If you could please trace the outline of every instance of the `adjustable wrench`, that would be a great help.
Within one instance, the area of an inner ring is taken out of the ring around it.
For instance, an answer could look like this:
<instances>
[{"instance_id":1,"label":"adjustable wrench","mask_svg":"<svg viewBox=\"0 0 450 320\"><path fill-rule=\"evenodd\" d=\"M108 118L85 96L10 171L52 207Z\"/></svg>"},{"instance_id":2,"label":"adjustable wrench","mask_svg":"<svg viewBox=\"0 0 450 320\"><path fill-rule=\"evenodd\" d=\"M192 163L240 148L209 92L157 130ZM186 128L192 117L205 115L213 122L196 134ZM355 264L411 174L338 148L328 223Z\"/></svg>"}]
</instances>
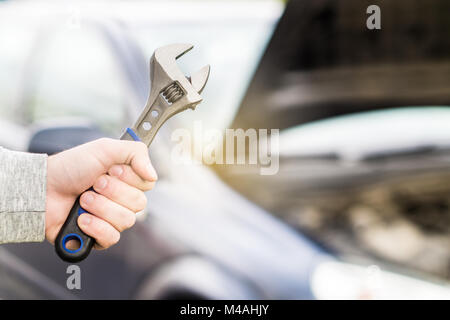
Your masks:
<instances>
[{"instance_id":1,"label":"adjustable wrench","mask_svg":"<svg viewBox=\"0 0 450 320\"><path fill-rule=\"evenodd\" d=\"M159 129L165 122L174 115L189 108L194 109L202 100L200 94L205 86L209 76L210 66L206 66L195 73L188 79L177 66L176 60L194 47L189 44L173 44L156 49L150 61L150 67L151 89L146 106L133 127L127 128L121 137L120 140L142 141L149 147ZM68 262L80 262L88 256L95 242L93 238L82 232L77 223L78 216L87 212L80 205L78 197L60 231L55 240L55 250L61 259ZM69 240L76 240L80 244L78 249L70 249L66 246Z\"/></svg>"}]
</instances>

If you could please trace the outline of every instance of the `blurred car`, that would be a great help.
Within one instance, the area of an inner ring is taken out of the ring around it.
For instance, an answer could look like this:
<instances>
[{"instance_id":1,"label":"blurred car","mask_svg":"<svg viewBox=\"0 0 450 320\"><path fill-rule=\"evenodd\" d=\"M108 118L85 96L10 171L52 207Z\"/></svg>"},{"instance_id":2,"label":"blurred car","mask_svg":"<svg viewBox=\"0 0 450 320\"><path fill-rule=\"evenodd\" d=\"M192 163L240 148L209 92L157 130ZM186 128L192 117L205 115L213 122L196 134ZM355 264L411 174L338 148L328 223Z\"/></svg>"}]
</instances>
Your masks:
<instances>
[{"instance_id":1,"label":"blurred car","mask_svg":"<svg viewBox=\"0 0 450 320\"><path fill-rule=\"evenodd\" d=\"M280 3L232 3L213 2L125 3L97 2L93 5L66 6L48 2L11 2L0 5L0 69L8 71L0 74L0 144L11 149L53 153L104 135L115 137L134 120L145 102L149 86L147 59L156 47L173 42L194 42L196 51L179 62L183 69L195 70L207 61L213 66L211 78L204 92L205 102L195 112L171 119L161 130L150 149L152 160L159 174L159 183L149 194L149 207L133 229L124 233L119 244L108 250L94 253L80 264L82 275L82 290L67 290L66 285L68 264L59 260L50 244L11 244L0 247L0 298L72 298L175 299L179 298L234 299L390 298L450 298L450 290L442 281L437 284L385 271L377 267L366 267L377 260L363 261L360 265L342 261L321 239L309 240L306 228L300 230L260 207L264 203L257 199L258 206L224 183L212 169L204 166L172 166L170 159L170 134L173 129L188 126L194 119L203 119L212 127L224 127L233 121L245 120L245 105L238 110L239 103L273 29L282 11ZM234 182L253 181L234 176L229 180L226 173L221 172L222 177L237 189ZM278 27L295 11L290 4ZM281 142L291 140L287 131L282 133ZM260 195L277 192L271 188ZM286 154L294 152L293 148L287 147Z\"/></svg>"},{"instance_id":2,"label":"blurred car","mask_svg":"<svg viewBox=\"0 0 450 320\"><path fill-rule=\"evenodd\" d=\"M85 8L77 9L53 4L7 3L2 8L2 65L9 69L8 77L3 79L3 119L12 129L2 134L3 145L13 149L53 153L102 135L118 136L121 130L134 120L145 102L149 87L147 58L157 46L171 42L192 41L199 47L195 59L217 65L217 76L212 76L204 97L218 95L214 112L209 110L206 102L198 111L199 117L219 112L230 117L234 110L227 109L220 111L221 104L234 100L235 108L261 52L281 11L280 5L271 3L262 5L260 11L254 14L252 4L238 4L231 10L227 4L177 4L177 12L184 13L175 21L186 24L184 28L163 27L173 18L169 14L165 20L155 12L160 8L167 11L167 5L150 4L145 11L142 5L117 3L116 11ZM149 195L149 211L131 231L124 233L119 244L110 250L93 254L80 264L82 272L82 291L65 290L68 264L58 260L50 244L2 245L4 263L1 270L5 278L15 279L11 283L2 283L2 298L69 298L216 298L311 297L308 281L311 267L322 254L315 246L225 186L209 169L204 167L184 168L170 167L169 133L183 121L175 117L163 127L152 145L151 156L160 178L157 186ZM119 26L127 23L119 16L129 9L129 29L138 22L141 11L153 12L160 19L147 22L148 15L141 17L143 25L139 32L146 34L142 48L150 47L145 55L138 48L132 34L139 35ZM214 42L210 35L203 39L193 31L214 25L218 37ZM288 253L282 261L278 255L288 251L301 252L296 264ZM233 66L233 82L221 80L229 65ZM210 11L215 14L203 17L189 15L199 9ZM266 238L268 232L280 233L277 240ZM259 268L263 262L278 261L276 265ZM226 56L216 56L225 47L231 52ZM288 275L286 267L296 274L296 282ZM236 37L236 30L229 25L238 25L242 36ZM246 50L235 50L244 42L250 47ZM8 134L12 132L22 133L19 140ZM111 15L119 20L114 23L102 14ZM210 50L215 47L216 51L202 54L202 47ZM258 34L251 43L246 39L253 34ZM235 8L242 12L242 16L236 15Z\"/></svg>"},{"instance_id":3,"label":"blurred car","mask_svg":"<svg viewBox=\"0 0 450 320\"><path fill-rule=\"evenodd\" d=\"M279 173L271 176L256 175L251 169L240 166L215 167L223 179L246 197L273 213L345 261L369 261L379 266L427 278L435 278L445 283L450 279L450 245L448 180L450 132L448 128L450 99L450 23L445 17L450 7L447 1L433 0L420 5L403 1L382 4L382 30L370 31L364 26L367 3L359 1L291 1L270 42L233 123L234 128L280 128ZM405 9L398 20L396 8L403 5Z\"/></svg>"}]
</instances>

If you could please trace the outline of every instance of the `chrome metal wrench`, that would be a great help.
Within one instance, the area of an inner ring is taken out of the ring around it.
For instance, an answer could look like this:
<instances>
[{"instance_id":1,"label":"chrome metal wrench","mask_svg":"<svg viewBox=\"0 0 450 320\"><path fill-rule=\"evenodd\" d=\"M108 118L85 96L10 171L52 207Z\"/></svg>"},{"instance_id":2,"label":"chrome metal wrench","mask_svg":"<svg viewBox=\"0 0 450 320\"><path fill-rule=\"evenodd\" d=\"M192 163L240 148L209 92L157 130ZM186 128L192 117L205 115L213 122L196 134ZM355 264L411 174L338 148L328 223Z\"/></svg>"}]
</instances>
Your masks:
<instances>
[{"instance_id":1,"label":"chrome metal wrench","mask_svg":"<svg viewBox=\"0 0 450 320\"><path fill-rule=\"evenodd\" d=\"M156 49L150 61L150 69L151 89L146 106L133 127L126 129L120 139L123 140L142 141L149 147L159 129L169 118L189 108L194 109L202 100L201 93L207 82L210 70L210 65L204 67L188 78L181 72L175 60L194 47L189 44L173 44ZM60 231L55 240L55 250L61 259L68 262L80 262L88 256L95 242L93 238L82 232L77 223L78 216L87 212L80 205L78 197ZM66 246L70 240L76 240L79 244L79 248L73 249Z\"/></svg>"}]
</instances>

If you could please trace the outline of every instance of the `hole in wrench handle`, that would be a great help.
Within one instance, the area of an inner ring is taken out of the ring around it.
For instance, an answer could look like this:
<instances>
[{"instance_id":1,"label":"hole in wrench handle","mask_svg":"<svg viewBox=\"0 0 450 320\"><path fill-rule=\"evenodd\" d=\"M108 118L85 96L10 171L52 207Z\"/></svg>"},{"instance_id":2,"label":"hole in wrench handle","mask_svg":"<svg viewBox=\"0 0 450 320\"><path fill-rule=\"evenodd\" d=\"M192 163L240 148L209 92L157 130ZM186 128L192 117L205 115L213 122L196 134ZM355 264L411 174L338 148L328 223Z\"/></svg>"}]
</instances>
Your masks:
<instances>
[{"instance_id":1,"label":"hole in wrench handle","mask_svg":"<svg viewBox=\"0 0 450 320\"><path fill-rule=\"evenodd\" d=\"M85 259L89 254L95 242L93 238L85 234L78 226L77 221L79 215L86 212L85 210L81 208L79 201L81 197L78 197L73 206L66 220L58 234L55 240L55 249L58 256L64 261L74 263L79 262ZM66 244L67 240L74 236L80 240L80 248L75 250L71 250L66 248Z\"/></svg>"}]
</instances>

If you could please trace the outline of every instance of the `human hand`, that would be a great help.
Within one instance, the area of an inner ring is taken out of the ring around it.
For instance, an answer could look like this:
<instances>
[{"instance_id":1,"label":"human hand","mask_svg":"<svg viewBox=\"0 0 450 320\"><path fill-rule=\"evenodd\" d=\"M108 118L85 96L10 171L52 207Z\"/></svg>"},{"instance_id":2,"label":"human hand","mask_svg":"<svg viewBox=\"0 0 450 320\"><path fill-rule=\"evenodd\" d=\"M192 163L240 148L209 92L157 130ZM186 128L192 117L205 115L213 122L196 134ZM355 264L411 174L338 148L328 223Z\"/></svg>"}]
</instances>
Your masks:
<instances>
[{"instance_id":1,"label":"human hand","mask_svg":"<svg viewBox=\"0 0 450 320\"><path fill-rule=\"evenodd\" d=\"M47 240L53 243L67 217L78 195L82 194L80 198L80 204L88 213L81 214L78 218L78 225L82 231L96 240L95 249L101 249L108 248L120 240L120 232L133 226L136 220L135 213L145 209L147 201L144 192L152 189L157 178L156 172L151 164L146 145L141 142L114 140L115 139L102 138L65 151L49 157L47 163L47 192L45 232ZM95 191L85 191L92 186Z\"/></svg>"}]
</instances>

